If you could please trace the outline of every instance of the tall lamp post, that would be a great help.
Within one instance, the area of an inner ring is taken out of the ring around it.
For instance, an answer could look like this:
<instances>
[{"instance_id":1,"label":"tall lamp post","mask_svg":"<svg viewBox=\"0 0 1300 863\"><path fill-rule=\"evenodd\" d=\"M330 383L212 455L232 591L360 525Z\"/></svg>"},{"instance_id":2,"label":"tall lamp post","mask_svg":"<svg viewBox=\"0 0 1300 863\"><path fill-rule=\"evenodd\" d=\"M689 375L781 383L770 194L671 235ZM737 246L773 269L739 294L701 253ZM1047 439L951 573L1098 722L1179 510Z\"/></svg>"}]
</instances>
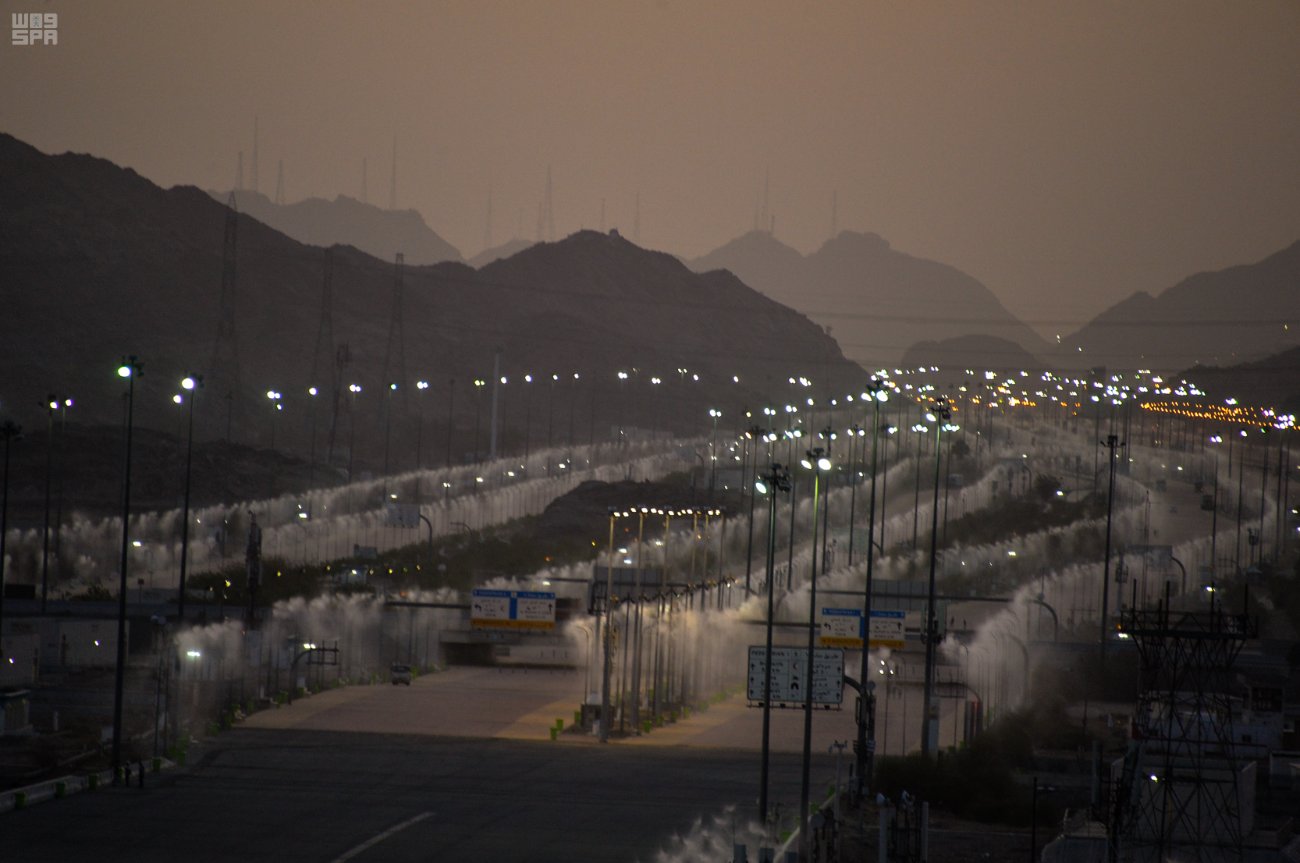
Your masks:
<instances>
[{"instance_id":1,"label":"tall lamp post","mask_svg":"<svg viewBox=\"0 0 1300 863\"><path fill-rule=\"evenodd\" d=\"M1112 519L1117 453L1126 445L1119 441L1117 435L1111 434L1099 444L1107 449L1109 462L1108 479L1107 513L1103 570L1103 587L1100 620L1099 649L1100 661L1104 671L1107 648L1108 613L1110 568Z\"/></svg>"},{"instance_id":2,"label":"tall lamp post","mask_svg":"<svg viewBox=\"0 0 1300 863\"><path fill-rule=\"evenodd\" d=\"M362 392L362 385L353 382L348 388L350 394L349 407L349 429L348 478L349 485L353 482L354 474L354 462L356 421L356 396Z\"/></svg>"},{"instance_id":3,"label":"tall lamp post","mask_svg":"<svg viewBox=\"0 0 1300 863\"><path fill-rule=\"evenodd\" d=\"M718 421L722 414L721 410L710 408L708 412L712 420L712 435L709 484L708 498L711 503L714 497L718 457L717 453L718 437Z\"/></svg>"},{"instance_id":4,"label":"tall lamp post","mask_svg":"<svg viewBox=\"0 0 1300 863\"><path fill-rule=\"evenodd\" d=\"M753 528L755 501L755 496L751 490L749 497L748 530L746 553L746 569L745 592L746 598L751 594L752 561ZM753 462L756 468L758 457L757 450L760 438L766 439L766 432L755 424L745 432L745 440L752 452Z\"/></svg>"},{"instance_id":5,"label":"tall lamp post","mask_svg":"<svg viewBox=\"0 0 1300 863\"><path fill-rule=\"evenodd\" d=\"M392 411L392 396L398 389L398 382L389 382L385 401L384 414L385 421L384 438L384 467L385 489L390 470L391 417Z\"/></svg>"},{"instance_id":6,"label":"tall lamp post","mask_svg":"<svg viewBox=\"0 0 1300 863\"><path fill-rule=\"evenodd\" d=\"M879 419L879 405L888 399L886 387L873 376L861 396L870 399L873 406L870 497L868 527L867 567L864 589L863 622L861 665L859 677L862 703L861 717L858 723L858 736L855 747L857 779L857 797L862 800L868 789L873 769L875 741L875 693L868 690L868 660L870 645L875 540L874 535L878 459ZM851 535L854 526L850 523Z\"/></svg>"},{"instance_id":7,"label":"tall lamp post","mask_svg":"<svg viewBox=\"0 0 1300 863\"><path fill-rule=\"evenodd\" d=\"M194 402L197 396L197 391L202 388L203 379L201 375L190 375L181 380L181 386L189 394L188 398L180 396L187 404L187 437L185 479L183 505L180 567L179 572L177 617L180 622L184 620L186 590L186 578L191 480Z\"/></svg>"},{"instance_id":8,"label":"tall lamp post","mask_svg":"<svg viewBox=\"0 0 1300 863\"><path fill-rule=\"evenodd\" d=\"M423 470L422 457L422 442L424 410L424 402L422 398L417 413L417 429L416 444L415 465L416 471ZM427 380L417 380L416 387L418 392L424 392L431 386ZM417 502L418 500L418 479L417 481Z\"/></svg>"},{"instance_id":9,"label":"tall lamp post","mask_svg":"<svg viewBox=\"0 0 1300 863\"><path fill-rule=\"evenodd\" d=\"M1214 488L1212 497L1211 552L1210 572L1212 583L1214 580L1214 576L1217 565L1217 517L1219 498L1219 454L1216 446L1214 464ZM1221 444L1223 439L1221 435L1216 434L1209 438L1210 443Z\"/></svg>"},{"instance_id":10,"label":"tall lamp post","mask_svg":"<svg viewBox=\"0 0 1300 863\"><path fill-rule=\"evenodd\" d=\"M48 586L49 532L54 443L54 413L60 407L61 401L55 394L51 393L44 404L47 410L47 444L44 498L44 509L42 535L41 578L41 593L40 612L42 616L46 613Z\"/></svg>"},{"instance_id":11,"label":"tall lamp post","mask_svg":"<svg viewBox=\"0 0 1300 863\"><path fill-rule=\"evenodd\" d=\"M755 488L758 492L769 496L769 509L766 566L767 590L767 614L761 755L760 800L760 822L766 826L768 814L768 791L770 738L774 597L775 565L776 495L778 491L789 492L790 479L788 470L780 464L773 462L769 471L755 482Z\"/></svg>"},{"instance_id":12,"label":"tall lamp post","mask_svg":"<svg viewBox=\"0 0 1300 863\"><path fill-rule=\"evenodd\" d=\"M308 488L314 487L314 475L316 456L317 428L317 397L320 391L314 386L309 386L307 390L311 403L310 428L309 461L309 477Z\"/></svg>"},{"instance_id":13,"label":"tall lamp post","mask_svg":"<svg viewBox=\"0 0 1300 863\"><path fill-rule=\"evenodd\" d=\"M266 396L272 404L272 417L270 443L270 449L274 452L276 444L276 423L278 414L282 409L281 401L283 397L282 392L273 389L266 392Z\"/></svg>"},{"instance_id":14,"label":"tall lamp post","mask_svg":"<svg viewBox=\"0 0 1300 863\"><path fill-rule=\"evenodd\" d=\"M0 482L0 539L0 657L3 657L3 623L5 568L5 544L7 529L7 512L10 448L13 440L20 438L22 430L20 426L7 419L0 427L0 437L4 440L3 478Z\"/></svg>"},{"instance_id":15,"label":"tall lamp post","mask_svg":"<svg viewBox=\"0 0 1300 863\"><path fill-rule=\"evenodd\" d=\"M933 702L935 650L938 639L938 624L935 612L935 590L937 555L939 492L941 477L942 435L943 431L955 431L960 427L951 423L951 411L946 401L940 399L924 418L935 426L935 462L929 572L925 629L925 669L922 726L922 756L931 757L937 741L938 725L937 706Z\"/></svg>"},{"instance_id":16,"label":"tall lamp post","mask_svg":"<svg viewBox=\"0 0 1300 863\"><path fill-rule=\"evenodd\" d=\"M809 590L808 650L804 682L805 690L803 750L800 805L801 824L801 842L807 850L809 839L809 815L812 713L813 709L813 672L817 630L816 623L816 594L818 527L817 521L819 498L820 475L832 469L832 463L822 447L815 447L807 451L800 465L814 473L814 487L812 513L813 535Z\"/></svg>"},{"instance_id":17,"label":"tall lamp post","mask_svg":"<svg viewBox=\"0 0 1300 863\"><path fill-rule=\"evenodd\" d=\"M135 356L131 355L123 358L117 370L117 375L127 381L126 399L127 403L125 437L125 458L123 488L122 537L120 564L119 600L117 633L112 744L112 764L115 784L120 782L123 691L126 651L126 609L128 574L130 494L133 417L134 379L140 375L141 368Z\"/></svg>"},{"instance_id":18,"label":"tall lamp post","mask_svg":"<svg viewBox=\"0 0 1300 863\"><path fill-rule=\"evenodd\" d=\"M603 659L600 726L599 741L603 743L608 742L611 709L610 684L612 659L611 655L612 641L610 630L613 618L612 583L615 525L617 518L622 517L626 514L611 508L609 512L609 533L607 559L606 587L604 609Z\"/></svg>"}]
</instances>

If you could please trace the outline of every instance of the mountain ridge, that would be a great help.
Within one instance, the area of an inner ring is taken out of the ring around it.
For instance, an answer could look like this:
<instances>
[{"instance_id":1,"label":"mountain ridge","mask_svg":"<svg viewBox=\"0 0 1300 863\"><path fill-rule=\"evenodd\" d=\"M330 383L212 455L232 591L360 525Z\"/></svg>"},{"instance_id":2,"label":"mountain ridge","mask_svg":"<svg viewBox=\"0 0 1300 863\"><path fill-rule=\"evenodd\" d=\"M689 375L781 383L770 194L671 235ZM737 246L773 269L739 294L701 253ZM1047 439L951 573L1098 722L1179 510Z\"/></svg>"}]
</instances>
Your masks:
<instances>
[{"instance_id":1,"label":"mountain ridge","mask_svg":"<svg viewBox=\"0 0 1300 863\"><path fill-rule=\"evenodd\" d=\"M350 245L377 258L390 260L400 251L409 265L427 265L463 259L461 253L428 226L423 217L416 209L388 210L339 194L332 201L313 196L290 204L276 204L266 195L243 188L232 193L209 190L208 194L225 204L233 193L237 208L289 237L313 246Z\"/></svg>"},{"instance_id":2,"label":"mountain ridge","mask_svg":"<svg viewBox=\"0 0 1300 863\"><path fill-rule=\"evenodd\" d=\"M849 356L866 365L894 364L918 342L933 342L973 335L994 336L1014 343L1034 356L1048 349L1044 341L1003 307L993 292L977 280L950 265L900 252L879 234L843 231L824 243L818 250L806 256L778 241L768 232L752 231L689 263L695 270L728 269L770 297L799 310L833 333ZM977 361L979 357L962 355L951 359L962 364ZM944 310L935 316L934 305Z\"/></svg>"},{"instance_id":3,"label":"mountain ridge","mask_svg":"<svg viewBox=\"0 0 1300 863\"><path fill-rule=\"evenodd\" d=\"M77 399L75 422L120 422L120 380L112 373L123 354L137 355L146 370L138 385L137 422L171 428L179 415L170 398L181 375L198 372L208 378L196 401L196 428L202 437L220 436L229 423L241 443L304 442L310 425L318 421L342 437L355 410L358 440L385 439L387 382L406 381L393 398L394 445L413 446L420 433L419 403L455 405L453 434L463 449L477 407L472 378L490 378L498 348L503 350L502 375L517 381L526 372L581 372L582 404L572 385L563 396L570 411L584 411L592 428L630 421L651 422L649 400L627 397L613 372L624 368L639 387L655 372L667 381L656 398L664 423L697 430L710 402L726 396L728 416L763 400L758 391L797 367L856 379L861 373L815 325L731 278L694 274L671 256L642 249L616 235L583 231L554 243L539 244L478 271L458 261L403 268L399 340L392 339L396 265L349 246L315 247L293 239L187 185L163 189L129 170L93 156L48 156L12 137L0 134L0 296L11 313L0 320L0 364L11 372L0 385L6 413L27 411L26 423L45 421L37 407L49 392L67 392ZM211 369L222 310L223 238L228 222L237 226L234 308L239 373ZM331 266L333 341L318 351L326 260ZM518 434L527 417L506 390L503 434ZM688 366L706 382L698 387L670 372ZM431 382L430 392L417 397L416 374ZM270 389L284 393L273 413L265 394ZM346 384L359 383L363 392L348 398ZM320 401L306 395L308 385L321 388Z\"/></svg>"}]
</instances>

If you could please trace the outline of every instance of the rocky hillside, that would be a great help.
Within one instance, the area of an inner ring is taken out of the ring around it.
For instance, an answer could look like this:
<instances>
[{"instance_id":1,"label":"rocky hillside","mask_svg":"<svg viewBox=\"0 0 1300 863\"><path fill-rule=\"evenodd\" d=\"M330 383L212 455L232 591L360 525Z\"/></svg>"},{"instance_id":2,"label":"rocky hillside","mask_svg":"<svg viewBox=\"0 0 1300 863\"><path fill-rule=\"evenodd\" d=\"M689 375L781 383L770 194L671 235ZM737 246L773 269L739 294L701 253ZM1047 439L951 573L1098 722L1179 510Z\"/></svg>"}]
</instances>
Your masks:
<instances>
[{"instance_id":1,"label":"rocky hillside","mask_svg":"<svg viewBox=\"0 0 1300 863\"><path fill-rule=\"evenodd\" d=\"M322 248L299 242L189 186L163 190L131 171L83 154L46 155L11 137L0 135L0 293L7 313L0 317L0 407L31 428L46 421L41 404L49 392L74 396L71 423L121 423L123 383L114 372L123 354L138 355L145 372L136 385L135 421L174 433L182 429L182 410L171 401L182 375L196 371L207 378L196 408L197 435L283 449L303 455L329 435L357 442L358 460L371 469L432 443L456 457L486 444L490 396L471 381L492 379L495 356L507 380L497 398L503 449L526 446L530 427L535 446L543 413L604 437L615 424L701 431L713 405L738 424L742 407L756 407L793 373L854 386L861 373L813 323L723 273L695 274L670 256L643 250L618 236L585 231L474 270L456 262L404 268L399 305L395 265L349 247ZM233 338L218 344L227 227L234 227ZM321 328L326 271L332 288L331 328ZM560 372L569 383L560 387L547 379ZM538 380L526 390L522 378L531 372Z\"/></svg>"},{"instance_id":2,"label":"rocky hillside","mask_svg":"<svg viewBox=\"0 0 1300 863\"><path fill-rule=\"evenodd\" d=\"M1194 365L1225 366L1261 358L1300 344L1300 241L1256 263L1194 275L1156 295L1140 292L1115 305L1063 341L1060 360L1083 366L1145 367L1169 371Z\"/></svg>"}]
</instances>

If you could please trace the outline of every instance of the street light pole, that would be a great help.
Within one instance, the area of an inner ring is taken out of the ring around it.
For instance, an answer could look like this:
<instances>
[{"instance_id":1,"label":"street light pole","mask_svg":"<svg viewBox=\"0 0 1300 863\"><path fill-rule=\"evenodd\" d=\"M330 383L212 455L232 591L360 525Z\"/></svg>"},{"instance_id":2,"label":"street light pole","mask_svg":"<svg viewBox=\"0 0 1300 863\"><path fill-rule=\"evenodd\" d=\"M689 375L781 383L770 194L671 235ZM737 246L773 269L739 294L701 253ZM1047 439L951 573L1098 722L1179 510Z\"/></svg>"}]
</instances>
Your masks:
<instances>
[{"instance_id":1,"label":"street light pole","mask_svg":"<svg viewBox=\"0 0 1300 863\"><path fill-rule=\"evenodd\" d=\"M202 375L190 375L181 381L182 388L189 392L188 405L186 461L182 521L181 550L178 589L178 621L184 621L186 589L186 578L191 480L194 402L203 380Z\"/></svg>"},{"instance_id":2,"label":"street light pole","mask_svg":"<svg viewBox=\"0 0 1300 863\"><path fill-rule=\"evenodd\" d=\"M853 563L853 556L855 544L856 504L856 492L858 485L858 469L856 459L856 439L864 435L865 431L854 423L847 430L849 445L850 509L848 522L849 528L848 536L847 565L851 570Z\"/></svg>"},{"instance_id":3,"label":"street light pole","mask_svg":"<svg viewBox=\"0 0 1300 863\"><path fill-rule=\"evenodd\" d=\"M863 395L871 399L873 407L870 504L869 505L867 565L864 589L862 648L859 680L861 688L862 714L858 724L858 737L855 748L857 779L857 797L861 800L867 792L874 766L875 730L875 697L868 685L868 660L870 647L875 537L876 480L878 464L879 406L887 397L883 384L873 377Z\"/></svg>"},{"instance_id":4,"label":"street light pole","mask_svg":"<svg viewBox=\"0 0 1300 863\"><path fill-rule=\"evenodd\" d=\"M603 657L600 728L599 739L600 743L607 743L609 734L611 705L610 692L611 658L610 652L612 643L610 631L612 620L612 577L615 522L620 513L612 509L609 512L609 536L608 541L606 587L604 610Z\"/></svg>"},{"instance_id":5,"label":"street light pole","mask_svg":"<svg viewBox=\"0 0 1300 863\"><path fill-rule=\"evenodd\" d=\"M1112 519L1117 452L1124 447L1124 443L1119 442L1117 435L1111 434L1100 445L1107 448L1109 462L1106 530L1103 569L1103 587L1100 620L1099 655L1102 668L1104 671L1107 643L1108 615Z\"/></svg>"},{"instance_id":6,"label":"street light pole","mask_svg":"<svg viewBox=\"0 0 1300 863\"><path fill-rule=\"evenodd\" d=\"M951 412L946 401L941 399L926 416L936 427L934 489L930 546L930 555L925 632L925 670L922 723L922 755L928 758L932 755L937 731L937 711L933 701L935 650L938 639L938 627L935 612L935 590L937 554L939 498L942 456L942 434L944 430L955 431L957 427L950 424Z\"/></svg>"},{"instance_id":7,"label":"street light pole","mask_svg":"<svg viewBox=\"0 0 1300 863\"><path fill-rule=\"evenodd\" d=\"M47 443L44 498L44 510L42 534L41 578L41 592L40 613L43 617L46 613L48 585L49 531L51 495L51 481L53 462L54 412L60 404L58 397L51 393L47 398L45 405L47 409Z\"/></svg>"},{"instance_id":8,"label":"street light pole","mask_svg":"<svg viewBox=\"0 0 1300 863\"><path fill-rule=\"evenodd\" d=\"M760 823L766 826L768 818L768 789L770 746L770 729L774 602L776 510L776 492L790 490L790 480L788 470L778 463L773 462L768 473L755 483L755 490L769 495L769 512L767 553L766 557L767 601L765 665L761 751L760 804Z\"/></svg>"},{"instance_id":9,"label":"street light pole","mask_svg":"<svg viewBox=\"0 0 1300 863\"><path fill-rule=\"evenodd\" d=\"M709 415L712 419L713 429L712 434L710 471L708 497L711 504L714 498L717 465L718 459L717 455L718 431L718 420L722 415L721 411L713 408L709 408Z\"/></svg>"},{"instance_id":10,"label":"street light pole","mask_svg":"<svg viewBox=\"0 0 1300 863\"><path fill-rule=\"evenodd\" d=\"M125 457L123 491L122 527L117 635L112 743L112 764L115 784L120 781L123 698L123 690L126 653L126 609L128 574L130 491L133 419L134 380L141 372L137 358L133 355L124 358L117 371L119 377L125 378L128 384L125 438Z\"/></svg>"},{"instance_id":11,"label":"street light pole","mask_svg":"<svg viewBox=\"0 0 1300 863\"><path fill-rule=\"evenodd\" d=\"M801 843L806 851L809 847L810 811L809 813L814 659L817 632L816 621L816 593L818 525L817 520L819 500L820 474L830 470L832 465L823 448L815 447L806 453L806 458L800 462L807 469L812 471L814 476L814 489L812 509L813 536L810 571L809 609L807 657L804 682L805 690L803 748L800 805L801 831Z\"/></svg>"},{"instance_id":12,"label":"street light pole","mask_svg":"<svg viewBox=\"0 0 1300 863\"><path fill-rule=\"evenodd\" d=\"M349 432L350 436L348 458L348 481L350 485L353 481L354 475L353 471L354 463L356 420L356 397L362 390L361 384L351 383L348 388L350 393L349 410Z\"/></svg>"},{"instance_id":13,"label":"street light pole","mask_svg":"<svg viewBox=\"0 0 1300 863\"><path fill-rule=\"evenodd\" d=\"M755 496L751 488L749 499L748 530L746 557L746 569L745 592L746 598L751 594L753 529L755 502ZM756 471L758 456L757 450L760 436L764 431L755 424L746 431L746 441L751 442L748 448L752 451L753 462Z\"/></svg>"}]
</instances>

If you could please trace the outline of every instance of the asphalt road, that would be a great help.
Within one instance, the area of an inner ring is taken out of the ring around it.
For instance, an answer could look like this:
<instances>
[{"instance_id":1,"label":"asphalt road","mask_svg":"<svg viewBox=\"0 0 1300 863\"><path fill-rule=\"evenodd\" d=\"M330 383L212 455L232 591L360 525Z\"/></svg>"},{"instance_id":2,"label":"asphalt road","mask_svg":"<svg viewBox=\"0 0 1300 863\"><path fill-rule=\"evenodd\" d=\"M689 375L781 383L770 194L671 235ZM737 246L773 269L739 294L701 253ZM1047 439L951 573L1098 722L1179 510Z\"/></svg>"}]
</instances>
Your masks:
<instances>
[{"instance_id":1,"label":"asphalt road","mask_svg":"<svg viewBox=\"0 0 1300 863\"><path fill-rule=\"evenodd\" d=\"M754 812L759 772L755 712L733 701L657 733L600 745L589 736L565 735L552 742L547 731L560 704L571 705L574 675L463 669L419 679L411 688L382 686L331 691L261 715L203 745L189 769L150 778L145 788L109 788L27 808L0 818L0 858L9 861L257 861L331 863L378 861L649 861L698 820ZM779 718L781 746L773 756L771 797L789 813L799 797L800 759L788 733L802 723L791 710ZM834 779L835 762L820 743L851 718L845 713L818 715L813 780L815 795Z\"/></svg>"}]
</instances>

